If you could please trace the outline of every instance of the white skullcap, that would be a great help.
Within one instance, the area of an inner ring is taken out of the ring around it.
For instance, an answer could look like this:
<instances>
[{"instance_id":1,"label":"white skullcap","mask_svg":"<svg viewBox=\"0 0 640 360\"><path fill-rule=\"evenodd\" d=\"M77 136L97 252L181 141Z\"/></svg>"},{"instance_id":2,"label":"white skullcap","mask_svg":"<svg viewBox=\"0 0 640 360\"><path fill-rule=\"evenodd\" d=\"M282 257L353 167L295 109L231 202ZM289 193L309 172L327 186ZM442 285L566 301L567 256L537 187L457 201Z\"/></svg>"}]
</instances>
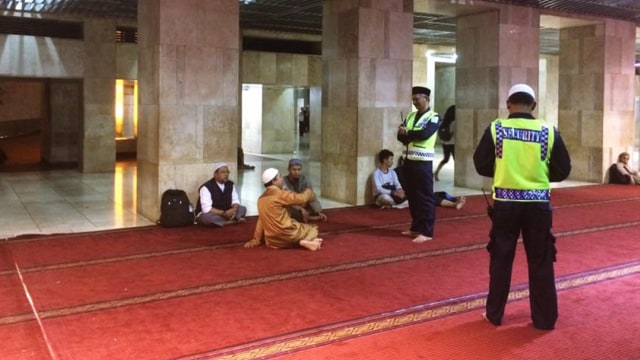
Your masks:
<instances>
[{"instance_id":1,"label":"white skullcap","mask_svg":"<svg viewBox=\"0 0 640 360\"><path fill-rule=\"evenodd\" d=\"M228 165L226 163L222 162L217 162L219 163L215 163L214 168L214 174L218 170L223 167L228 167Z\"/></svg>"},{"instance_id":2,"label":"white skullcap","mask_svg":"<svg viewBox=\"0 0 640 360\"><path fill-rule=\"evenodd\" d=\"M277 169L273 168L267 168L262 174L262 178L263 184L266 184L270 182L277 176L279 172Z\"/></svg>"},{"instance_id":3,"label":"white skullcap","mask_svg":"<svg viewBox=\"0 0 640 360\"><path fill-rule=\"evenodd\" d=\"M520 92L525 93L529 95L535 100L536 99L534 91L529 85L523 84L517 84L513 86L512 86L510 90L509 89L508 97L510 97L514 94Z\"/></svg>"}]
</instances>

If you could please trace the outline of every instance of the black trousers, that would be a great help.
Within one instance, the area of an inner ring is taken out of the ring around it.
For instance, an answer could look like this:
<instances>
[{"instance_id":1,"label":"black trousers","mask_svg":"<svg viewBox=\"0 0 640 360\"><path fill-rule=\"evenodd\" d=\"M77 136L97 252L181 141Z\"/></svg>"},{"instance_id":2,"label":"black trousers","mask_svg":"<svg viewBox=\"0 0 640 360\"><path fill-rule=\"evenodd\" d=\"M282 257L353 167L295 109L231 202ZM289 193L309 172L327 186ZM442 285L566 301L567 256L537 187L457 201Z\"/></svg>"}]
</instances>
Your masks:
<instances>
[{"instance_id":1,"label":"black trousers","mask_svg":"<svg viewBox=\"0 0 640 360\"><path fill-rule=\"evenodd\" d=\"M404 163L405 192L409 201L409 207L412 220L411 227L411 231L416 232L429 237L433 237L434 232L435 214L436 204L433 189L433 170L432 161L417 161L406 159Z\"/></svg>"},{"instance_id":2,"label":"black trousers","mask_svg":"<svg viewBox=\"0 0 640 360\"><path fill-rule=\"evenodd\" d=\"M527 259L531 318L534 326L541 329L552 329L555 325L558 315L557 297L553 263L556 258L555 237L551 234L552 220L552 211L550 203L520 202L513 202L495 201L492 229L490 235L490 241L487 247L490 254L490 277L489 292L486 305L487 318L496 325L501 324L509 294L513 263L518 238L521 232Z\"/></svg>"}]
</instances>

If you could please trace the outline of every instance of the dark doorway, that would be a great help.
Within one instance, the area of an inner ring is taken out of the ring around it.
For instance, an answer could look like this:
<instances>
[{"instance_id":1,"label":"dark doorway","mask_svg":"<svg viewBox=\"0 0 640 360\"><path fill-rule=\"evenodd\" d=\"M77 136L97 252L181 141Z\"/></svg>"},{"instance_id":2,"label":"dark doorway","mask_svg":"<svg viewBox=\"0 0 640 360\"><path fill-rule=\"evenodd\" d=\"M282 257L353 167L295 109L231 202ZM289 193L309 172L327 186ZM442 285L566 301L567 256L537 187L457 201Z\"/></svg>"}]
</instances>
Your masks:
<instances>
[{"instance_id":1,"label":"dark doorway","mask_svg":"<svg viewBox=\"0 0 640 360\"><path fill-rule=\"evenodd\" d=\"M0 172L32 171L67 168L77 168L80 151L82 108L82 84L80 80L38 79L18 78L0 78L0 143Z\"/></svg>"}]
</instances>

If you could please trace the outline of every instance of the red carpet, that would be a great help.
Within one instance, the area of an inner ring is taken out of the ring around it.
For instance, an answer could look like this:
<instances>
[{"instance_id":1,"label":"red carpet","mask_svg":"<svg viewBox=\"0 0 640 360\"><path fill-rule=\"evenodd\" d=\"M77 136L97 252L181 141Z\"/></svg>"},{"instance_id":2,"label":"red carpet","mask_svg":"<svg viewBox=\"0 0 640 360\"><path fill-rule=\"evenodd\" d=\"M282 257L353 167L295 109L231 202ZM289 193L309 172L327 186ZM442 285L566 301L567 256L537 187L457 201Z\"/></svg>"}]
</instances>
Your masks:
<instances>
[{"instance_id":1,"label":"red carpet","mask_svg":"<svg viewBox=\"0 0 640 360\"><path fill-rule=\"evenodd\" d=\"M640 189L630 186L593 186L554 190L554 226L559 254L556 270L561 312L557 330L543 333L528 327L527 277L523 248L519 249L513 276L513 303L508 305L504 326L497 329L479 320L488 280L486 243L489 226L483 197L472 197L461 211L439 208L435 240L418 246L398 234L409 225L408 210L382 210L360 207L330 211L330 222L319 225L326 246L318 253L301 250L245 249L240 245L251 236L255 218L242 225L220 229L187 228L177 229L150 228L83 234L25 237L2 244L0 256L0 284L5 291L0 296L0 333L6 341L0 353L2 359L52 359L12 264L16 258L44 326L54 357L61 359L103 359L248 358L282 356L294 359L336 358L466 358L465 351L473 351L479 339L486 339L487 358L516 358L577 342L565 352L554 352L556 358L589 358L585 354L605 354L614 350L631 358L640 356L640 341L629 341L627 333L640 331L637 315L637 304L640 243L636 240L640 224L637 209L640 204ZM621 342L615 349L605 346L595 347L577 329ZM616 293L619 313L613 314L609 302L596 300L601 292ZM606 334L597 329L606 320ZM501 354L501 342L511 350ZM450 332L456 346L445 340ZM587 324L582 328L574 324L577 319ZM409 355L389 357L393 353Z\"/></svg>"}]
</instances>

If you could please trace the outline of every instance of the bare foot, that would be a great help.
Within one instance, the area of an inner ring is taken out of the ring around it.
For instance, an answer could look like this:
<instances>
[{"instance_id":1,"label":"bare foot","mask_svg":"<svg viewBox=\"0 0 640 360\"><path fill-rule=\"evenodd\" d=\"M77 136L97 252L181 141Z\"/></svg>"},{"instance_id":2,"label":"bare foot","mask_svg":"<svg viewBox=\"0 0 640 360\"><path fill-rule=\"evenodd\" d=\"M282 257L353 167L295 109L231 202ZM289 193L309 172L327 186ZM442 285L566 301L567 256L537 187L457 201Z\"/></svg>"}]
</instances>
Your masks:
<instances>
[{"instance_id":1,"label":"bare foot","mask_svg":"<svg viewBox=\"0 0 640 360\"><path fill-rule=\"evenodd\" d=\"M430 237L425 236L421 234L412 240L415 243L421 243L432 240L432 238Z\"/></svg>"},{"instance_id":2,"label":"bare foot","mask_svg":"<svg viewBox=\"0 0 640 360\"><path fill-rule=\"evenodd\" d=\"M464 206L466 202L466 198L463 196L459 196L456 203L456 209L459 210Z\"/></svg>"},{"instance_id":3,"label":"bare foot","mask_svg":"<svg viewBox=\"0 0 640 360\"><path fill-rule=\"evenodd\" d=\"M421 235L417 232L412 231L410 230L406 230L408 231L404 231L403 230L402 235L412 237L419 235Z\"/></svg>"},{"instance_id":4,"label":"bare foot","mask_svg":"<svg viewBox=\"0 0 640 360\"><path fill-rule=\"evenodd\" d=\"M246 222L246 220L245 218L241 218L237 219L233 218L233 219L228 220L224 222L224 225L231 225L238 224Z\"/></svg>"},{"instance_id":5,"label":"bare foot","mask_svg":"<svg viewBox=\"0 0 640 360\"><path fill-rule=\"evenodd\" d=\"M327 220L327 216L323 213L319 213L321 214L308 216L307 221L308 222L319 222L317 221L326 222Z\"/></svg>"},{"instance_id":6,"label":"bare foot","mask_svg":"<svg viewBox=\"0 0 640 360\"><path fill-rule=\"evenodd\" d=\"M317 239L309 240L301 240L299 243L300 246L312 251L320 250L321 248L322 243L323 239L319 238L315 238Z\"/></svg>"},{"instance_id":7,"label":"bare foot","mask_svg":"<svg viewBox=\"0 0 640 360\"><path fill-rule=\"evenodd\" d=\"M408 208L409 206L409 204L407 200L406 200L401 203L393 206L391 206L395 209L401 209Z\"/></svg>"}]
</instances>

